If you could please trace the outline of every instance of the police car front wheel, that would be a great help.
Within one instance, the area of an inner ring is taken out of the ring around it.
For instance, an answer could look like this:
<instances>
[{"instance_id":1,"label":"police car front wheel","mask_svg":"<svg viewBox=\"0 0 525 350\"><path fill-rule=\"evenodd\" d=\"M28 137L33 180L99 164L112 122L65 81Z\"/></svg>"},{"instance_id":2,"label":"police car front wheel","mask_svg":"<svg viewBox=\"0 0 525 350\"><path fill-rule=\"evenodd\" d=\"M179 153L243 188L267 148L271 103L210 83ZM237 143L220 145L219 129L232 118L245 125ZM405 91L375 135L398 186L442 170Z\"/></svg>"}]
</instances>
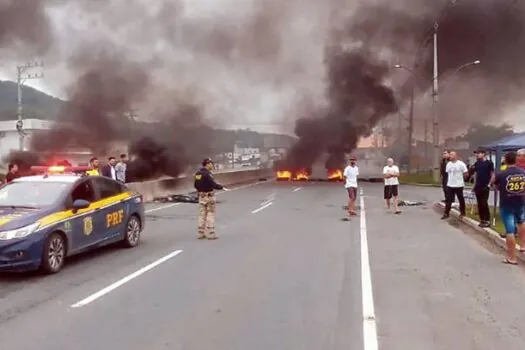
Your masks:
<instances>
[{"instance_id":1,"label":"police car front wheel","mask_svg":"<svg viewBox=\"0 0 525 350\"><path fill-rule=\"evenodd\" d=\"M126 226L126 232L125 236L124 243L126 247L134 247L139 244L141 229L141 223L137 216L133 215L129 218L129 219Z\"/></svg>"},{"instance_id":2,"label":"police car front wheel","mask_svg":"<svg viewBox=\"0 0 525 350\"><path fill-rule=\"evenodd\" d=\"M41 269L46 273L52 274L60 271L64 265L65 260L66 256L66 243L64 237L59 233L56 232L49 235L45 242L44 247L42 254L42 260Z\"/></svg>"}]
</instances>

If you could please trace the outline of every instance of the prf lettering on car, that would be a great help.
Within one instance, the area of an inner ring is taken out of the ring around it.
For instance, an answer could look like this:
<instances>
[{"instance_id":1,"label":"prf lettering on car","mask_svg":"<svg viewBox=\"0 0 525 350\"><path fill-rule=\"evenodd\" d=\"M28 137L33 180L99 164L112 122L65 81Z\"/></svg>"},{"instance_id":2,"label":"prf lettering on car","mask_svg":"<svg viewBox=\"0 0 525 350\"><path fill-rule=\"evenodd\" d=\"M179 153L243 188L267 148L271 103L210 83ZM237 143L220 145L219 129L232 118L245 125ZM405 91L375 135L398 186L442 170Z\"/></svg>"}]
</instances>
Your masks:
<instances>
[{"instance_id":1,"label":"prf lettering on car","mask_svg":"<svg viewBox=\"0 0 525 350\"><path fill-rule=\"evenodd\" d=\"M122 223L124 216L124 210L122 209L115 212L110 213L106 215L106 220L107 226L109 229L109 227L118 225Z\"/></svg>"}]
</instances>

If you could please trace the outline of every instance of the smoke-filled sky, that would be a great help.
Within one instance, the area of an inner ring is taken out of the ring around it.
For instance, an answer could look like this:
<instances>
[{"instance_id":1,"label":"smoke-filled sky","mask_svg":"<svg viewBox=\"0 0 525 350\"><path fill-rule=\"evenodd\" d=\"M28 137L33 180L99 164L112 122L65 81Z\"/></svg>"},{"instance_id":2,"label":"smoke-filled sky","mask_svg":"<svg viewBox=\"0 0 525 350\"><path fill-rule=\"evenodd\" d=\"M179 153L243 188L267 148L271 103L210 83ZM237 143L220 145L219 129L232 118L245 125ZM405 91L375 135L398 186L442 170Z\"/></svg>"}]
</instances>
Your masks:
<instances>
[{"instance_id":1,"label":"smoke-filled sky","mask_svg":"<svg viewBox=\"0 0 525 350\"><path fill-rule=\"evenodd\" d=\"M97 86L110 95L106 110L116 112L130 104L138 108L143 116L152 113L170 116L182 101L199 107L201 120L212 125L226 127L247 126L257 130L293 131L296 119L332 115L333 120L350 120L358 113L359 124L372 125L379 114L366 109L376 103L364 94L356 94L356 89L373 86L390 90L397 101L389 108L380 107L382 118L399 109L406 111L407 86L412 74L392 68L397 62L412 67L421 42L436 19L440 22L439 37L441 84L440 115L444 132L464 128L472 121L497 122L505 118L517 122L512 116L523 105L525 40L523 3L512 0L458 0L444 11L447 0L371 0L366 2L353 0L290 0L285 2L276 0L167 0L154 2L142 0L0 0L0 43L4 67L12 67L12 62L26 61L31 57L44 57L46 64L44 80L30 83L69 99L80 96L83 101L98 101L101 97L94 94L86 99L85 91ZM342 80L341 76L329 76L334 60L327 56L327 47L338 45L350 60L365 59L364 63L345 71L361 82L348 91L335 80ZM431 78L431 44L421 51L418 72ZM326 105L335 104L333 94L351 94L352 107L336 113ZM416 109L416 118L430 117L429 99L423 99ZM481 65L468 68L453 78L449 77L457 66L480 58ZM419 80L418 97L428 90L428 85ZM112 94L121 85L127 86L121 94ZM378 81L369 84L365 81L371 76Z\"/></svg>"}]
</instances>

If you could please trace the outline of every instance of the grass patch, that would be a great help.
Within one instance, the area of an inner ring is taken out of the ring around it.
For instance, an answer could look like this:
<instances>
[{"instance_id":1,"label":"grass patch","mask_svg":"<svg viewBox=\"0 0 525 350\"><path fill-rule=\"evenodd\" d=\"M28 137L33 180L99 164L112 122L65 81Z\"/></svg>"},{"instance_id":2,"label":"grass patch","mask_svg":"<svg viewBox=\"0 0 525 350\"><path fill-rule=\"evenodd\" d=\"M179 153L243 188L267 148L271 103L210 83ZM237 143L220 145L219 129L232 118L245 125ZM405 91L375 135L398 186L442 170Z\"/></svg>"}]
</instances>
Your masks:
<instances>
[{"instance_id":1,"label":"grass patch","mask_svg":"<svg viewBox=\"0 0 525 350\"><path fill-rule=\"evenodd\" d=\"M410 173L412 174L404 173L400 174L399 180L401 184L419 184L436 185L440 185L440 183L433 180L433 176L432 172L422 172L418 173Z\"/></svg>"},{"instance_id":2,"label":"grass patch","mask_svg":"<svg viewBox=\"0 0 525 350\"><path fill-rule=\"evenodd\" d=\"M468 204L466 206L466 216L476 221L479 221L479 218L476 205ZM500 236L505 237L505 229L503 224L501 221L499 213L497 212L495 219L495 227L490 227L500 234ZM494 208L493 206L490 206L490 209L491 217L493 212Z\"/></svg>"}]
</instances>

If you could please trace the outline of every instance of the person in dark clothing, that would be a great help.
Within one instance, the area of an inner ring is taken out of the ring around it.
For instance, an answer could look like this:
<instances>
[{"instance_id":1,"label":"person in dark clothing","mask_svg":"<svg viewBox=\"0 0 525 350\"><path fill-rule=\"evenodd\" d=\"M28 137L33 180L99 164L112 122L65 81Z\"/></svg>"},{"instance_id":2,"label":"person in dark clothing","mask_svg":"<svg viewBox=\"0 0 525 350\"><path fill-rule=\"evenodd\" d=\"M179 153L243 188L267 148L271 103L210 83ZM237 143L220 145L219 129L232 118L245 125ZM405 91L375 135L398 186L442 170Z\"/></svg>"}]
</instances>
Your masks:
<instances>
[{"instance_id":1,"label":"person in dark clothing","mask_svg":"<svg viewBox=\"0 0 525 350\"><path fill-rule=\"evenodd\" d=\"M440 175L443 193L444 193L444 197L445 199L441 201L445 203L448 197L447 190L448 174L446 171L446 166L450 159L450 156L449 151L445 150L442 156L442 160L440 166Z\"/></svg>"},{"instance_id":2,"label":"person in dark clothing","mask_svg":"<svg viewBox=\"0 0 525 350\"><path fill-rule=\"evenodd\" d=\"M505 156L505 163L508 167L492 178L491 183L497 186L500 194L500 218L504 225L506 233L507 258L502 262L513 265L517 265L516 242L515 234L518 233L520 242L525 242L525 172L516 166L516 160L517 156L516 152L508 152ZM525 251L522 246L520 251Z\"/></svg>"},{"instance_id":3,"label":"person in dark clothing","mask_svg":"<svg viewBox=\"0 0 525 350\"><path fill-rule=\"evenodd\" d=\"M8 166L8 172L5 177L5 184L10 183L15 179L20 177L20 175L18 169L18 165L13 163L10 163Z\"/></svg>"},{"instance_id":4,"label":"person in dark clothing","mask_svg":"<svg viewBox=\"0 0 525 350\"><path fill-rule=\"evenodd\" d=\"M197 239L204 239L213 240L218 238L215 233L215 206L216 202L214 190L228 190L223 185L219 184L215 181L211 172L213 168L213 163L211 159L207 158L202 163L202 168L196 172L195 177L194 186L198 193L198 203L199 210Z\"/></svg>"},{"instance_id":5,"label":"person in dark clothing","mask_svg":"<svg viewBox=\"0 0 525 350\"><path fill-rule=\"evenodd\" d=\"M489 160L486 159L486 154L484 150L475 151L477 158L477 160L473 166L469 170L469 177L475 174L475 182L473 192L475 193L480 221L479 227L490 227L490 211L488 202L490 193L489 185L495 170L494 164Z\"/></svg>"},{"instance_id":6,"label":"person in dark clothing","mask_svg":"<svg viewBox=\"0 0 525 350\"><path fill-rule=\"evenodd\" d=\"M101 175L106 177L111 178L114 180L117 180L116 170L115 168L116 162L116 158L114 157L109 157L108 160L108 164L104 165L101 170Z\"/></svg>"}]
</instances>

